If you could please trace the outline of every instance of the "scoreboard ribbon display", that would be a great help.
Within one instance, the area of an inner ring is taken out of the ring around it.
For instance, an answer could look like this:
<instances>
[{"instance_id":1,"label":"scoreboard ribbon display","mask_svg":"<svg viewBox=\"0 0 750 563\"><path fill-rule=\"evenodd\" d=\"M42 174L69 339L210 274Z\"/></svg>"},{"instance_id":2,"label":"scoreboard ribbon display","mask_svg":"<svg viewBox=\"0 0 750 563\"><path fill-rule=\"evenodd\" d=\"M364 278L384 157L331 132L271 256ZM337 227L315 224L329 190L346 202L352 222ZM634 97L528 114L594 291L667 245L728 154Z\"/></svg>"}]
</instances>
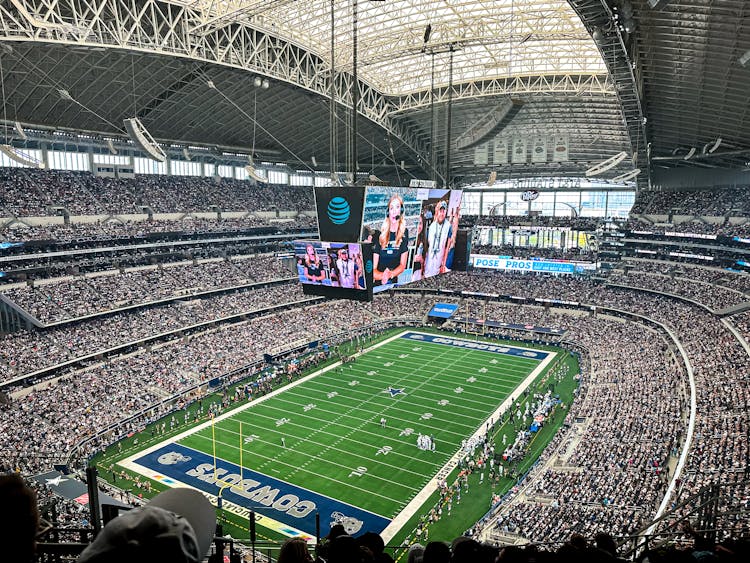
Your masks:
<instances>
[{"instance_id":1,"label":"scoreboard ribbon display","mask_svg":"<svg viewBox=\"0 0 750 563\"><path fill-rule=\"evenodd\" d=\"M471 264L474 268L490 269L497 270L531 272L543 272L561 274L566 274L583 273L587 271L595 271L597 267L596 263L568 261L526 260L512 258L504 256L472 254L470 258Z\"/></svg>"}]
</instances>

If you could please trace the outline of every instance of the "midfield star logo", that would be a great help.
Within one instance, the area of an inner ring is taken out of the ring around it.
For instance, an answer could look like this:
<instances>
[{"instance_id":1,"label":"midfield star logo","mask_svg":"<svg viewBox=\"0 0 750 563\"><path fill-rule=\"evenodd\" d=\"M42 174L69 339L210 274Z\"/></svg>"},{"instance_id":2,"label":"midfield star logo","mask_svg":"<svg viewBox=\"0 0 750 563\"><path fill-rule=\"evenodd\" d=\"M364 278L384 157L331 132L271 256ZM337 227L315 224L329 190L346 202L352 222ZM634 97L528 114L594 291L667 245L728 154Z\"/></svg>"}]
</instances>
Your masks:
<instances>
[{"instance_id":1,"label":"midfield star logo","mask_svg":"<svg viewBox=\"0 0 750 563\"><path fill-rule=\"evenodd\" d=\"M392 398L393 398L399 395L405 395L403 388L394 388L389 386L386 390L382 391L385 393L389 393Z\"/></svg>"}]
</instances>

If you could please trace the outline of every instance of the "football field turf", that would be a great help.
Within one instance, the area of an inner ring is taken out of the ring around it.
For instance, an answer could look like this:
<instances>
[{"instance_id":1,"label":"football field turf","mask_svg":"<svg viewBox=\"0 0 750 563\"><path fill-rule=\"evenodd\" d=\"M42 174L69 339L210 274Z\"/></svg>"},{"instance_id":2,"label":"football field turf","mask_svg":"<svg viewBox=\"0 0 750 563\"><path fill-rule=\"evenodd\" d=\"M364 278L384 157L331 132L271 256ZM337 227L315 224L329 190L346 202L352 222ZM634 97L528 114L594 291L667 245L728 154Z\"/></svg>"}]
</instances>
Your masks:
<instances>
[{"instance_id":1,"label":"football field turf","mask_svg":"<svg viewBox=\"0 0 750 563\"><path fill-rule=\"evenodd\" d=\"M259 515L259 523L286 535L314 535L316 512L324 529L332 522L342 522L350 533L371 530L390 538L435 488L436 476L445 477L459 457L462 441L482 432L515 397L552 362L557 353L410 331L406 331L369 349L350 364L333 365L124 460L120 465L170 486L192 486L223 499L223 507L243 516L253 509ZM435 450L417 448L418 435L432 436Z\"/></svg>"}]
</instances>

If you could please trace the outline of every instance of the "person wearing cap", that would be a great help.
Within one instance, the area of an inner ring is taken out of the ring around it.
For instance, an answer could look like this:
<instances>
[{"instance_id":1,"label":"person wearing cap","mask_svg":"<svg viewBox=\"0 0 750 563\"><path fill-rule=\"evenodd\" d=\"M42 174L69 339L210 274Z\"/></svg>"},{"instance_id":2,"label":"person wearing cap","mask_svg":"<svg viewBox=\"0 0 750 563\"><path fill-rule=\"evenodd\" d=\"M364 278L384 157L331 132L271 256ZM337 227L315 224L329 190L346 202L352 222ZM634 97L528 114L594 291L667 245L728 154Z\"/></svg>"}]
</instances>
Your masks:
<instances>
[{"instance_id":1,"label":"person wearing cap","mask_svg":"<svg viewBox=\"0 0 750 563\"><path fill-rule=\"evenodd\" d=\"M78 558L77 563L200 563L207 555L213 539L216 527L215 509L203 494L196 490L185 488L173 488L159 494L143 507L133 509L110 521Z\"/></svg>"},{"instance_id":2,"label":"person wearing cap","mask_svg":"<svg viewBox=\"0 0 750 563\"><path fill-rule=\"evenodd\" d=\"M338 258L336 261L336 267L338 272L339 284L341 288L349 288L360 289L359 282L359 274L357 270L357 264L354 258L350 257L347 244L338 250Z\"/></svg>"},{"instance_id":3,"label":"person wearing cap","mask_svg":"<svg viewBox=\"0 0 750 563\"><path fill-rule=\"evenodd\" d=\"M446 220L448 204L445 200L441 200L436 204L435 213L435 218L428 228L427 237L427 252L425 258L424 277L431 277L446 271L447 243L450 239L452 235L452 228L450 222Z\"/></svg>"}]
</instances>

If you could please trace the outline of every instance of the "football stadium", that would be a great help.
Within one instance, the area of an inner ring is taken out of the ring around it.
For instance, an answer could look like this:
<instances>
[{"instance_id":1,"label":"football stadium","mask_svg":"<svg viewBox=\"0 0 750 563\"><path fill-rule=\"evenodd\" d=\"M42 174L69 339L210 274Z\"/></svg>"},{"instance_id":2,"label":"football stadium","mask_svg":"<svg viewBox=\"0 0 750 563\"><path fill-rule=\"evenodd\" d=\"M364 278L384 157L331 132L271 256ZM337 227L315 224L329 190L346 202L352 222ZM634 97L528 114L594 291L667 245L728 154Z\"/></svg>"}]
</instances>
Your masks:
<instances>
[{"instance_id":1,"label":"football stadium","mask_svg":"<svg viewBox=\"0 0 750 563\"><path fill-rule=\"evenodd\" d=\"M750 550L750 97L750 3L730 0L1 0L0 22L0 561L27 563L161 562L472 563L560 561L746 561Z\"/></svg>"}]
</instances>

